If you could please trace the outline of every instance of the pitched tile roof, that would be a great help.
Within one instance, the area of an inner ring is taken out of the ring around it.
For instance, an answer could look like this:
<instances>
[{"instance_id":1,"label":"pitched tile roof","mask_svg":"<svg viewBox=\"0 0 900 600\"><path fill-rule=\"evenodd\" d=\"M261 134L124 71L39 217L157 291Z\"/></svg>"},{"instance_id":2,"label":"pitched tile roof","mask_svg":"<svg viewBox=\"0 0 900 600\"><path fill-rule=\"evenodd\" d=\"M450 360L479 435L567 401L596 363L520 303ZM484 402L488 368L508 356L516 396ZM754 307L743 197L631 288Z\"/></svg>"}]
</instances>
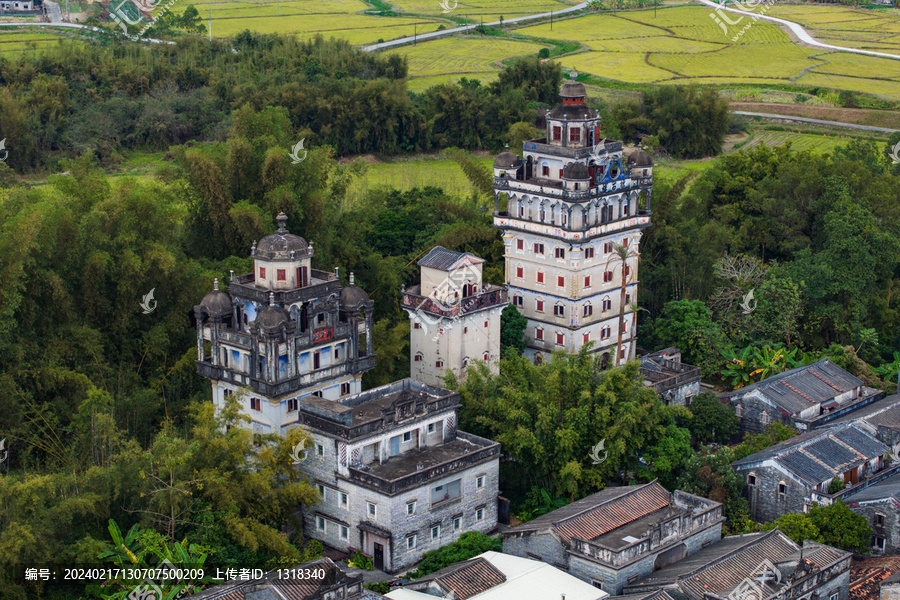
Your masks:
<instances>
[{"instance_id":1,"label":"pitched tile roof","mask_svg":"<svg viewBox=\"0 0 900 600\"><path fill-rule=\"evenodd\" d=\"M485 261L471 253L465 253L449 250L441 246L436 246L424 257L416 263L421 266L445 271L449 271L465 264L479 264Z\"/></svg>"},{"instance_id":2,"label":"pitched tile roof","mask_svg":"<svg viewBox=\"0 0 900 600\"><path fill-rule=\"evenodd\" d=\"M883 583L889 583L900 575L900 557L875 557L864 560L854 565L850 571L849 600L880 600L880 588Z\"/></svg>"},{"instance_id":3,"label":"pitched tile roof","mask_svg":"<svg viewBox=\"0 0 900 600\"><path fill-rule=\"evenodd\" d=\"M655 589L676 583L685 595L696 600L702 600L707 593L723 596L759 569L767 561L772 564L781 563L798 563L801 557L801 548L779 530L769 532L727 537L674 564L657 571L636 584L625 587L627 592L637 592L640 588ZM839 560L849 557L850 553L819 544L808 543L802 550L802 558L811 562L813 566L821 569Z\"/></svg>"},{"instance_id":4,"label":"pitched tile roof","mask_svg":"<svg viewBox=\"0 0 900 600\"><path fill-rule=\"evenodd\" d=\"M894 394L857 409L844 416L824 424L820 428L828 427L848 423L862 424L867 423L875 427L883 427L895 430L900 430L900 394Z\"/></svg>"},{"instance_id":5,"label":"pitched tile roof","mask_svg":"<svg viewBox=\"0 0 900 600\"><path fill-rule=\"evenodd\" d=\"M843 501L849 505L880 500L895 499L900 501L900 472L888 477L877 483L869 486L854 493L852 490L843 496Z\"/></svg>"},{"instance_id":6,"label":"pitched tile roof","mask_svg":"<svg viewBox=\"0 0 900 600\"><path fill-rule=\"evenodd\" d=\"M776 406L784 410L789 414L795 414L817 404L826 402L845 392L864 385L861 380L833 363L828 359L824 359L819 362L792 369L739 389L729 394L729 398L757 390Z\"/></svg>"},{"instance_id":7,"label":"pitched tile roof","mask_svg":"<svg viewBox=\"0 0 900 600\"><path fill-rule=\"evenodd\" d=\"M816 430L802 434L732 463L735 469L747 468L767 460L772 460L807 483L817 485L851 468L888 452L890 448L853 424L845 424L830 429Z\"/></svg>"},{"instance_id":8,"label":"pitched tile roof","mask_svg":"<svg viewBox=\"0 0 900 600\"><path fill-rule=\"evenodd\" d=\"M506 581L506 576L483 557L477 557L470 560L456 564L438 572L438 576L431 578L447 592L452 592L457 600L465 600L503 583Z\"/></svg>"},{"instance_id":9,"label":"pitched tile roof","mask_svg":"<svg viewBox=\"0 0 900 600\"><path fill-rule=\"evenodd\" d=\"M562 539L569 541L576 537L587 540L592 540L638 519L670 505L672 501L672 495L655 481L645 485L610 488L597 493L531 521L513 529L510 533L539 530L550 527L554 528Z\"/></svg>"}]
</instances>

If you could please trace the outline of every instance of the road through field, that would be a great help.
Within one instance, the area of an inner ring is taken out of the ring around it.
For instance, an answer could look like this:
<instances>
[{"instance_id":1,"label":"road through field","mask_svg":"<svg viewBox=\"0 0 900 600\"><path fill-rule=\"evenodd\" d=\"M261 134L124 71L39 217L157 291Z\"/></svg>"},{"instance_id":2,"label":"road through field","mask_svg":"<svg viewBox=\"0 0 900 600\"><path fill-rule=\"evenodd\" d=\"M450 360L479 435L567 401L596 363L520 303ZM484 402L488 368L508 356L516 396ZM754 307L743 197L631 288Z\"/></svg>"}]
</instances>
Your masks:
<instances>
[{"instance_id":1,"label":"road through field","mask_svg":"<svg viewBox=\"0 0 900 600\"><path fill-rule=\"evenodd\" d=\"M891 133L899 131L895 129L846 123L824 120L813 119L787 115L780 115L774 114L739 111L734 111L734 114L767 118L789 120L803 122L836 126L868 131L886 132Z\"/></svg>"},{"instance_id":2,"label":"road through field","mask_svg":"<svg viewBox=\"0 0 900 600\"><path fill-rule=\"evenodd\" d=\"M820 42L814 38L800 25L794 22L779 18L759 14L743 10L726 7L717 3L712 0L697 0L701 3L715 9L734 13L749 17L755 20L758 19L777 23L788 27L800 41L807 45L825 49L900 60L900 55L831 45Z\"/></svg>"},{"instance_id":3,"label":"road through field","mask_svg":"<svg viewBox=\"0 0 900 600\"><path fill-rule=\"evenodd\" d=\"M367 46L362 48L363 51L370 52L402 45L424 40L436 38L451 34L475 29L478 25L470 25L412 36L386 42L379 43ZM582 2L580 4L560 10L499 21L483 24L487 26L506 25L516 23L521 23L542 18L574 12L586 8L589 2Z\"/></svg>"}]
</instances>

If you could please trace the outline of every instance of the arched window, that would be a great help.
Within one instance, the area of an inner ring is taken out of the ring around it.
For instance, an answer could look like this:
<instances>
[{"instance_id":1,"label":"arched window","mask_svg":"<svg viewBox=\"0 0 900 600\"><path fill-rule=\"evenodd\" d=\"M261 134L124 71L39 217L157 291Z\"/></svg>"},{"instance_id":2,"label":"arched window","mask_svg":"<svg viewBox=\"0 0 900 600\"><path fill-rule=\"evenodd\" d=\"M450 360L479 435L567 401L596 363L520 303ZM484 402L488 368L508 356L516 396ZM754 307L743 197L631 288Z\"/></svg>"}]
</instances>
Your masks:
<instances>
[{"instance_id":1,"label":"arched window","mask_svg":"<svg viewBox=\"0 0 900 600\"><path fill-rule=\"evenodd\" d=\"M462 366L463 368L467 368L469 364L469 358L467 357L465 357L462 362Z\"/></svg>"},{"instance_id":2,"label":"arched window","mask_svg":"<svg viewBox=\"0 0 900 600\"><path fill-rule=\"evenodd\" d=\"M764 410L761 414L761 423L765 426L769 424L769 416L768 412Z\"/></svg>"},{"instance_id":3,"label":"arched window","mask_svg":"<svg viewBox=\"0 0 900 600\"><path fill-rule=\"evenodd\" d=\"M422 352L417 352L414 357L414 362L422 362L424 356Z\"/></svg>"},{"instance_id":4,"label":"arched window","mask_svg":"<svg viewBox=\"0 0 900 600\"><path fill-rule=\"evenodd\" d=\"M483 359L486 363L489 359L489 354L488 352L484 352L483 357Z\"/></svg>"}]
</instances>

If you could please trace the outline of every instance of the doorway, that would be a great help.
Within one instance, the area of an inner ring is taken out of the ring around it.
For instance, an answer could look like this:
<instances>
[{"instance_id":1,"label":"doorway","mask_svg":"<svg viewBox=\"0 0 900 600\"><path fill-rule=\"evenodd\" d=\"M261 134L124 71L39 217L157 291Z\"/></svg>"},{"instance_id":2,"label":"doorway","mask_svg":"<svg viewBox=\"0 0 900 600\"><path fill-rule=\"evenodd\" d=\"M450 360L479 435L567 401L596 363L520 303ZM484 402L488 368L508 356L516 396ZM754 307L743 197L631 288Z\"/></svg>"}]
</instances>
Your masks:
<instances>
[{"instance_id":1,"label":"doorway","mask_svg":"<svg viewBox=\"0 0 900 600\"><path fill-rule=\"evenodd\" d=\"M374 548L373 556L374 554L373 562L375 569L384 571L384 548L382 544L376 542L373 544Z\"/></svg>"}]
</instances>

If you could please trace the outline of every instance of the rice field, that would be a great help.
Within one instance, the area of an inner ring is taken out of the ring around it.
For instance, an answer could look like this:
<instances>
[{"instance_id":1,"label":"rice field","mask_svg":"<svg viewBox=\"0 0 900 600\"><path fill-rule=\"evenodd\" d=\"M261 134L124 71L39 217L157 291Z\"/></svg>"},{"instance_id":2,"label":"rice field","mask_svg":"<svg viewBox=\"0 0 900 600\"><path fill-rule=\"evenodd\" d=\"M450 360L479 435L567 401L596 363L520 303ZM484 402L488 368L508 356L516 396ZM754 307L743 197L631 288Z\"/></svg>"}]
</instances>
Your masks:
<instances>
[{"instance_id":1,"label":"rice field","mask_svg":"<svg viewBox=\"0 0 900 600\"><path fill-rule=\"evenodd\" d=\"M550 39L579 41L590 50L559 59L563 66L600 77L631 83L658 83L745 84L799 83L872 93L895 99L900 98L900 61L838 52L827 52L798 45L776 24L734 16L735 24L727 27L710 18L710 9L702 6L681 6L662 9L588 15L555 23L519 28L516 33ZM814 20L816 27L826 28L835 35L847 36L849 30L864 36L877 31L884 46L889 39L900 39L900 23L885 14L841 8L779 5L769 12L800 22Z\"/></svg>"},{"instance_id":2,"label":"rice field","mask_svg":"<svg viewBox=\"0 0 900 600\"><path fill-rule=\"evenodd\" d=\"M837 146L845 144L850 141L850 137L829 136L779 131L755 130L748 141L734 151L748 150L762 144L772 147L782 146L789 141L793 150L804 151L810 151L816 153L832 152Z\"/></svg>"},{"instance_id":3,"label":"rice field","mask_svg":"<svg viewBox=\"0 0 900 600\"><path fill-rule=\"evenodd\" d=\"M509 19L563 9L576 3L563 0L447 0L443 2L439 0L387 0L394 6L395 10L422 15L428 15L437 18L468 18L469 22L475 22L481 20L491 22L499 20L501 16L505 19ZM445 13L444 6L453 8Z\"/></svg>"},{"instance_id":4,"label":"rice field","mask_svg":"<svg viewBox=\"0 0 900 600\"><path fill-rule=\"evenodd\" d=\"M13 29L0 27L0 56L11 58L31 50L38 51L42 49L55 46L67 37L59 35L52 30L42 28L37 31L33 29Z\"/></svg>"},{"instance_id":5,"label":"rice field","mask_svg":"<svg viewBox=\"0 0 900 600\"><path fill-rule=\"evenodd\" d=\"M776 4L766 14L798 22L809 30L811 34L822 42L863 49L880 50L897 53L900 49L900 22L895 15L880 12L843 7L790 5Z\"/></svg>"},{"instance_id":6,"label":"rice field","mask_svg":"<svg viewBox=\"0 0 900 600\"><path fill-rule=\"evenodd\" d=\"M486 40L476 37L469 39L463 37L441 39L412 46L404 46L390 52L407 57L411 76L409 88L413 91L422 91L431 85L456 81L461 77L480 80L485 83L496 78L501 66L498 61L512 57L536 54L543 45L533 43L499 39Z\"/></svg>"},{"instance_id":7,"label":"rice field","mask_svg":"<svg viewBox=\"0 0 900 600\"><path fill-rule=\"evenodd\" d=\"M365 178L355 182L348 191L348 204L352 206L371 189L381 186L390 187L405 191L418 187L432 186L442 188L446 193L460 197L467 197L475 190L454 160L429 157L414 157L409 160L405 160L369 165ZM493 157L477 159L486 168L490 168L493 163Z\"/></svg>"}]
</instances>

